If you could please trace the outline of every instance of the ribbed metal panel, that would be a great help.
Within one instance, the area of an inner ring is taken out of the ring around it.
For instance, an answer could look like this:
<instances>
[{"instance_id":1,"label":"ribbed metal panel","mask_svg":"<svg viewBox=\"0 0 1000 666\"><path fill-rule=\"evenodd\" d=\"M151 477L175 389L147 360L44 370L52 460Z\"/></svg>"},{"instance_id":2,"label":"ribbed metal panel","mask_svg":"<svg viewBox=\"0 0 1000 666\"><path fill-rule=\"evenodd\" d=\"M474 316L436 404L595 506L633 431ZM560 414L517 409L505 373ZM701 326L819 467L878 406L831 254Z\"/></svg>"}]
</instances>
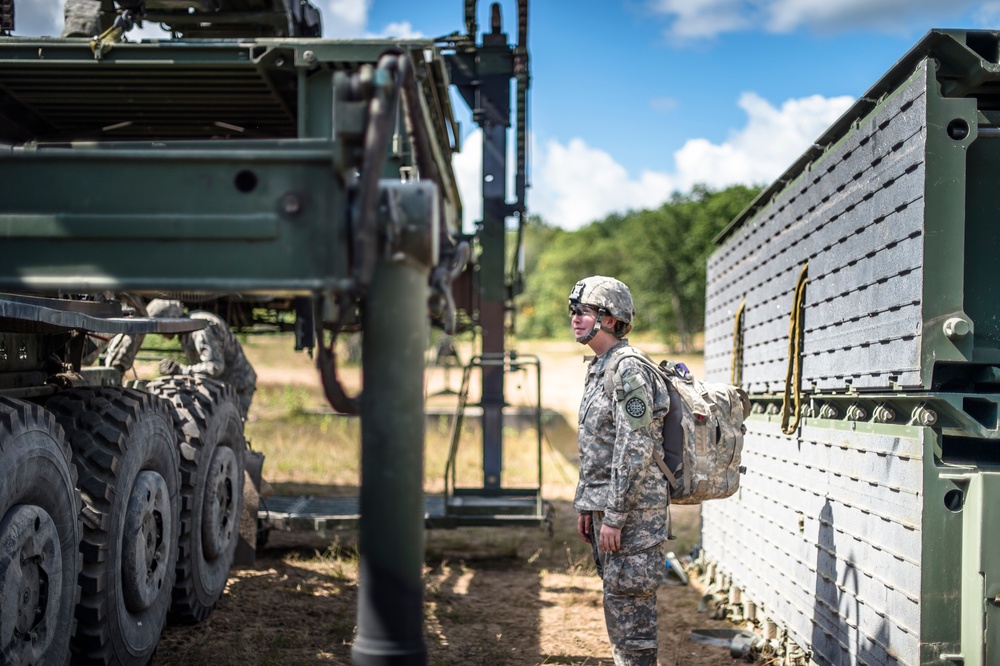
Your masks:
<instances>
[{"instance_id":1,"label":"ribbed metal panel","mask_svg":"<svg viewBox=\"0 0 1000 666\"><path fill-rule=\"evenodd\" d=\"M741 460L747 468L737 496L702 506L703 561L734 614L756 612L756 630L774 635L769 620L803 653L819 664L958 664L985 666L1000 663L995 513L1000 452L996 402L1000 386L1000 304L996 291L997 175L1000 171L1000 33L992 31L931 31L725 230L708 265L705 369L710 381L729 381L733 371L735 314L743 301L741 382L755 404ZM799 350L790 349L790 319L798 277L807 264ZM801 362L798 387L783 395L795 353Z\"/></svg>"},{"instance_id":2,"label":"ribbed metal panel","mask_svg":"<svg viewBox=\"0 0 1000 666\"><path fill-rule=\"evenodd\" d=\"M745 297L743 386L752 392L780 391L784 389L788 355L789 320L796 280L803 265L808 261L802 360L802 389L879 389L920 385L922 264L924 243L923 218L924 151L926 130L925 79L921 70L896 94L892 96L733 235L708 263L705 345L707 379L728 382L733 350L734 314Z\"/></svg>"},{"instance_id":3,"label":"ribbed metal panel","mask_svg":"<svg viewBox=\"0 0 1000 666\"><path fill-rule=\"evenodd\" d=\"M5 102L0 112L10 122L33 128L35 140L126 139L135 138L184 139L231 136L279 138L296 136L296 81L294 69L264 68L247 61L189 66L159 62L102 63L94 61L61 66L46 66L9 60L0 62L0 72Z\"/></svg>"},{"instance_id":4,"label":"ribbed metal panel","mask_svg":"<svg viewBox=\"0 0 1000 666\"><path fill-rule=\"evenodd\" d=\"M815 662L822 665L919 663L921 582L922 444L916 429L899 426L897 434L805 427L798 439L783 436L777 423L751 419L743 459L748 470L735 497L703 504L702 546L732 577L732 584L757 605L758 616L770 617L787 629L799 645L812 646Z\"/></svg>"}]
</instances>

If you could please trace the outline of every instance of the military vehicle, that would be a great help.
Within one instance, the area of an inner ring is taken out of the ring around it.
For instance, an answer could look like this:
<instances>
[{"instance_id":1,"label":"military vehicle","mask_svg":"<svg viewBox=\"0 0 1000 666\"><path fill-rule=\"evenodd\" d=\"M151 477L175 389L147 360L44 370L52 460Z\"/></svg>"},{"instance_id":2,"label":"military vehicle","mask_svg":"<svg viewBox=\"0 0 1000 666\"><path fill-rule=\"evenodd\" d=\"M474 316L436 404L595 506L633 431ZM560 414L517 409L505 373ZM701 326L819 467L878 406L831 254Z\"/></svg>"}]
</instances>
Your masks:
<instances>
[{"instance_id":1,"label":"military vehicle","mask_svg":"<svg viewBox=\"0 0 1000 666\"><path fill-rule=\"evenodd\" d=\"M935 29L904 56L725 230L708 264L705 342L706 379L740 383L754 399L743 456L746 472L736 497L704 504L701 559L715 611L756 631L753 648L784 663L849 664L959 664L981 666L1000 662L1000 560L997 556L1000 444L1000 320L994 284L998 241L996 181L1000 161L1000 32Z\"/></svg>"},{"instance_id":2,"label":"military vehicle","mask_svg":"<svg viewBox=\"0 0 1000 666\"><path fill-rule=\"evenodd\" d=\"M332 407L362 416L361 579L354 661L359 664L425 663L421 576L425 516L422 493L423 371L429 318L451 333L459 320L483 328L490 437L502 430L505 317L516 285L505 260L505 220L524 216L524 112L527 89L527 1L519 0L518 45L509 45L495 4L488 32L477 42L476 2L465 2L466 33L435 39L322 40L319 13L307 0L100 0L94 36L17 37L14 0L0 0L0 394L0 662L14 664L59 663L142 664L151 660L165 621L204 621L218 602L239 542L248 484L241 418L231 388L208 379L167 377L140 387L123 385L120 372L86 363L92 341L116 334L183 333L198 325L190 320L143 317L146 299L165 296L252 315L261 310L293 316L297 347L317 349L317 365ZM459 129L449 90L453 83L469 103L490 147L484 158L484 217L476 233L481 251L471 258L451 158L459 145ZM346 330L362 331L364 393L349 396L338 379L334 339ZM516 81L518 175L512 204L504 177L512 79ZM172 38L129 40L129 29L150 22L162 25ZM483 486L500 503L507 497L496 481Z\"/></svg>"}]
</instances>

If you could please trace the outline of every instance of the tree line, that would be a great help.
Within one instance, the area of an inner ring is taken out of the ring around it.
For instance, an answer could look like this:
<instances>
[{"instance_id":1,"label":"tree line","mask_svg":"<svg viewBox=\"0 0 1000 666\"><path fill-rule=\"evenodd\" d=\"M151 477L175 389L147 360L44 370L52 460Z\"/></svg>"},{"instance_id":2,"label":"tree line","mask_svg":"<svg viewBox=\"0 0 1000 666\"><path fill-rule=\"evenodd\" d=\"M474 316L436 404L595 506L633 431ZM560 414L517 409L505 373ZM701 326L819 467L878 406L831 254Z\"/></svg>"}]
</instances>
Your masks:
<instances>
[{"instance_id":1,"label":"tree line","mask_svg":"<svg viewBox=\"0 0 1000 666\"><path fill-rule=\"evenodd\" d=\"M706 260L714 248L713 239L761 192L758 187L733 186L719 191L697 185L689 194L676 193L659 208L611 215L574 231L564 230L537 217L528 218L524 231L524 289L516 299L517 333L522 338L556 338L568 336L567 297L572 286L582 277L597 274L618 277L631 288L636 308L634 327L637 332L653 333L685 352L693 351L695 337L704 327Z\"/></svg>"}]
</instances>

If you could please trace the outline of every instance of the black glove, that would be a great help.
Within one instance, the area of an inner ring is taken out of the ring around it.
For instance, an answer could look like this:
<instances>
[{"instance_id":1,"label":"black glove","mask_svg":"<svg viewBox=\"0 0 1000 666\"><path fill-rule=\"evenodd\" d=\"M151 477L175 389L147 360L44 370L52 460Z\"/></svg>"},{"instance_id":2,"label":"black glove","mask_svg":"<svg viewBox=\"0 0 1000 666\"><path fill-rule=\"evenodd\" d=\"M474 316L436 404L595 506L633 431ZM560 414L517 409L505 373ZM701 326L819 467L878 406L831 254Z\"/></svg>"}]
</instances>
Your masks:
<instances>
[{"instance_id":1,"label":"black glove","mask_svg":"<svg viewBox=\"0 0 1000 666\"><path fill-rule=\"evenodd\" d=\"M165 358L160 360L158 367L158 370L161 375L172 375L181 374L181 366L174 360L169 358Z\"/></svg>"}]
</instances>

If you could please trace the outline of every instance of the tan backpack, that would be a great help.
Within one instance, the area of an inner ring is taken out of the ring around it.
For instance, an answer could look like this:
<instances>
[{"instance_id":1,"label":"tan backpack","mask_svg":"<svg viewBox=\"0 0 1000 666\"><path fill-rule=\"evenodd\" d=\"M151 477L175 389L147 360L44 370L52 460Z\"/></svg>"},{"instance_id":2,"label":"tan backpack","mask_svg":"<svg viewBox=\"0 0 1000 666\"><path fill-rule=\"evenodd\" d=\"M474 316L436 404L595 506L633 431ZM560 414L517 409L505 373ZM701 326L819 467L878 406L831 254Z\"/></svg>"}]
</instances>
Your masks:
<instances>
[{"instance_id":1,"label":"tan backpack","mask_svg":"<svg viewBox=\"0 0 1000 666\"><path fill-rule=\"evenodd\" d=\"M746 471L741 465L741 455L746 428L743 422L749 416L751 404L747 393L739 387L718 383L703 383L694 378L684 365L663 361L658 365L638 349L626 346L615 352L605 372L604 391L620 400L624 395L622 378L617 372L620 361L629 355L652 367L664 381L669 395L670 407L663 423L662 450L654 447L654 460L666 476L670 486L670 500L676 504L698 504L707 500L729 497L738 490L740 473Z\"/></svg>"}]
</instances>

